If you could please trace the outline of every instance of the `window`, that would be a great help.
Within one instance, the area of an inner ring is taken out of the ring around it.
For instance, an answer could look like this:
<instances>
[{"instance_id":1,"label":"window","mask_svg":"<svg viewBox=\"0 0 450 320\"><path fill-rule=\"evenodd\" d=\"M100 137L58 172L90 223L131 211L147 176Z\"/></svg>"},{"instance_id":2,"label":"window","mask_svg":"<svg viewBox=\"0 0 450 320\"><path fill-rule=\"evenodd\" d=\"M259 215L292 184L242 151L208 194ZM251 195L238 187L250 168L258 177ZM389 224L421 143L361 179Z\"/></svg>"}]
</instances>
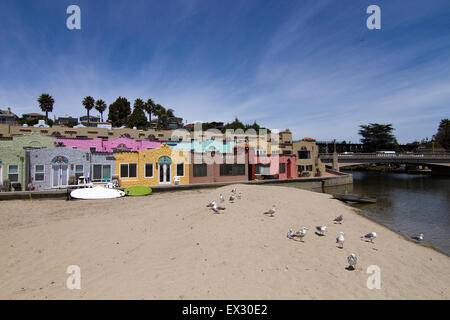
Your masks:
<instances>
[{"instance_id":1,"label":"window","mask_svg":"<svg viewBox=\"0 0 450 320\"><path fill-rule=\"evenodd\" d=\"M36 165L35 168L35 175L34 180L37 181L44 181L44 165Z\"/></svg>"},{"instance_id":2,"label":"window","mask_svg":"<svg viewBox=\"0 0 450 320\"><path fill-rule=\"evenodd\" d=\"M152 178L153 176L153 163L146 163L145 166L145 178Z\"/></svg>"},{"instance_id":3,"label":"window","mask_svg":"<svg viewBox=\"0 0 450 320\"><path fill-rule=\"evenodd\" d=\"M18 165L9 165L8 168L8 179L12 182L19 182L19 169Z\"/></svg>"},{"instance_id":4,"label":"window","mask_svg":"<svg viewBox=\"0 0 450 320\"><path fill-rule=\"evenodd\" d=\"M303 165L298 165L297 167L297 171L300 172L305 170L305 166Z\"/></svg>"},{"instance_id":5,"label":"window","mask_svg":"<svg viewBox=\"0 0 450 320\"><path fill-rule=\"evenodd\" d=\"M177 166L177 176L184 176L184 163L178 163Z\"/></svg>"},{"instance_id":6,"label":"window","mask_svg":"<svg viewBox=\"0 0 450 320\"><path fill-rule=\"evenodd\" d=\"M110 180L111 178L111 167L110 165L106 165L96 164L94 165L93 166L93 180L95 181Z\"/></svg>"},{"instance_id":7,"label":"window","mask_svg":"<svg viewBox=\"0 0 450 320\"><path fill-rule=\"evenodd\" d=\"M120 167L120 178L136 178L137 176L137 164L135 163L132 163L128 164L121 164Z\"/></svg>"},{"instance_id":8,"label":"window","mask_svg":"<svg viewBox=\"0 0 450 320\"><path fill-rule=\"evenodd\" d=\"M284 163L280 163L279 166L279 173L286 173L286 164Z\"/></svg>"},{"instance_id":9,"label":"window","mask_svg":"<svg viewBox=\"0 0 450 320\"><path fill-rule=\"evenodd\" d=\"M310 159L310 151L298 151L298 159Z\"/></svg>"},{"instance_id":10,"label":"window","mask_svg":"<svg viewBox=\"0 0 450 320\"><path fill-rule=\"evenodd\" d=\"M243 164L221 164L220 167L220 175L222 176L241 175L245 175L245 165Z\"/></svg>"},{"instance_id":11,"label":"window","mask_svg":"<svg viewBox=\"0 0 450 320\"><path fill-rule=\"evenodd\" d=\"M306 165L306 171L312 171L312 165Z\"/></svg>"},{"instance_id":12,"label":"window","mask_svg":"<svg viewBox=\"0 0 450 320\"><path fill-rule=\"evenodd\" d=\"M202 177L207 176L207 164L205 163L201 164L194 164L193 167L193 176L196 177Z\"/></svg>"},{"instance_id":13,"label":"window","mask_svg":"<svg viewBox=\"0 0 450 320\"><path fill-rule=\"evenodd\" d=\"M78 180L79 177L84 175L83 166L84 165L76 165L75 168L75 176Z\"/></svg>"},{"instance_id":14,"label":"window","mask_svg":"<svg viewBox=\"0 0 450 320\"><path fill-rule=\"evenodd\" d=\"M255 167L255 174L268 175L270 175L270 164L256 164Z\"/></svg>"}]
</instances>

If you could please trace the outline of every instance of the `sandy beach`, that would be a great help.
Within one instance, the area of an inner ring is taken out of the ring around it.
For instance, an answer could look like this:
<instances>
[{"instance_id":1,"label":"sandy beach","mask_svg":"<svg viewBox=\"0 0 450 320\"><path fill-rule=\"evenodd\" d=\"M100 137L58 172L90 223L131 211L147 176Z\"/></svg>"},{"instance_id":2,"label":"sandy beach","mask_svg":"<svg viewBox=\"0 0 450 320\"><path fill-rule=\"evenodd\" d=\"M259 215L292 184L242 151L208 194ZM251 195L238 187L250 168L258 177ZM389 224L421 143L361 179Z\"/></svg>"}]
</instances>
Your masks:
<instances>
[{"instance_id":1,"label":"sandy beach","mask_svg":"<svg viewBox=\"0 0 450 320\"><path fill-rule=\"evenodd\" d=\"M17 200L0 202L0 299L349 299L450 299L450 258L428 247L417 244L362 216L354 209L326 194L279 186L236 185L215 189L207 189L155 194L147 197L127 197L113 200L79 201L51 200ZM227 200L233 186L243 192L243 198L232 203L225 201L222 205L226 207L222 214L214 214L205 206L222 192ZM66 270L69 265L78 265L81 270L81 290L69 290L66 286ZM378 265L381 271L381 289L368 289L366 283L369 276L366 271L370 265ZM289 240L285 235L289 229L297 230L303 226L310 228L304 242ZM347 256L354 252L358 258L357 270L347 271ZM359 236L374 231L379 235L373 243L363 241ZM345 235L344 249L338 249L335 240L341 230ZM316 235L314 228L318 225L328 225L328 230L323 237ZM274 204L278 207L273 218L263 215ZM340 214L344 215L343 225L334 224L333 219Z\"/></svg>"}]
</instances>

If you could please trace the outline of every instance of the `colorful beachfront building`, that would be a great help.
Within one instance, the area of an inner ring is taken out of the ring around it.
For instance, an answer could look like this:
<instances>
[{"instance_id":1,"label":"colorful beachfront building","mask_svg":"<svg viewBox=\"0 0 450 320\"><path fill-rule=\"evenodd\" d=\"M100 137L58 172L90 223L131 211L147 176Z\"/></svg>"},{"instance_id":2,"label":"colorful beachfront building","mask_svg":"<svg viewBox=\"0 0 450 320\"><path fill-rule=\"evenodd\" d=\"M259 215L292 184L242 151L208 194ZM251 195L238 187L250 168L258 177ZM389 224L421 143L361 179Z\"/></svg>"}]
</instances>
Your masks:
<instances>
[{"instance_id":1,"label":"colorful beachfront building","mask_svg":"<svg viewBox=\"0 0 450 320\"><path fill-rule=\"evenodd\" d=\"M115 153L115 176L118 178L120 187L126 187L136 185L142 185L151 186L175 184L189 184L189 177L190 173L189 162L190 153L182 150L174 150L164 142L159 148L136 151L120 151Z\"/></svg>"},{"instance_id":2,"label":"colorful beachfront building","mask_svg":"<svg viewBox=\"0 0 450 320\"><path fill-rule=\"evenodd\" d=\"M237 144L235 141L225 142L217 140L211 139L204 141L193 140L190 142L165 142L175 150L180 150L184 151L197 153L212 152L217 152L225 154L229 153L233 153L234 148Z\"/></svg>"},{"instance_id":3,"label":"colorful beachfront building","mask_svg":"<svg viewBox=\"0 0 450 320\"><path fill-rule=\"evenodd\" d=\"M313 176L317 174L325 173L325 165L320 161L319 154L319 149L314 138L305 138L300 140L293 142L293 151L297 158L296 162L297 168L297 176Z\"/></svg>"},{"instance_id":4,"label":"colorful beachfront building","mask_svg":"<svg viewBox=\"0 0 450 320\"><path fill-rule=\"evenodd\" d=\"M30 151L35 149L52 148L54 147L55 137L43 136L37 133L33 133L28 135L13 136L12 138L0 140L0 183L3 183L7 178L11 183L15 188L23 191L30 180L31 175L29 161L30 163Z\"/></svg>"},{"instance_id":5,"label":"colorful beachfront building","mask_svg":"<svg viewBox=\"0 0 450 320\"><path fill-rule=\"evenodd\" d=\"M136 151L157 148L163 143L158 141L142 140L136 140L126 137L118 137L116 138L107 139L95 138L78 139L68 138L56 138L56 144L59 146L65 146L74 148L82 150L86 150L100 152L130 151Z\"/></svg>"},{"instance_id":6,"label":"colorful beachfront building","mask_svg":"<svg viewBox=\"0 0 450 320\"><path fill-rule=\"evenodd\" d=\"M35 189L40 190L48 190L63 187L68 185L75 184L78 177L82 176L90 178L95 182L103 182L112 181L113 175L115 168L115 159L113 153L100 153L66 147L57 147L53 148L30 150L30 171Z\"/></svg>"},{"instance_id":7,"label":"colorful beachfront building","mask_svg":"<svg viewBox=\"0 0 450 320\"><path fill-rule=\"evenodd\" d=\"M255 156L254 165L250 164L250 180L275 179L289 179L297 177L296 172L296 156L291 154L272 154L267 156L265 155Z\"/></svg>"},{"instance_id":8,"label":"colorful beachfront building","mask_svg":"<svg viewBox=\"0 0 450 320\"><path fill-rule=\"evenodd\" d=\"M248 147L246 148L235 146L232 153L225 153L213 151L199 152L191 152L190 172L189 183L191 184L219 182L230 182L249 181L249 164L252 153L250 152Z\"/></svg>"}]
</instances>

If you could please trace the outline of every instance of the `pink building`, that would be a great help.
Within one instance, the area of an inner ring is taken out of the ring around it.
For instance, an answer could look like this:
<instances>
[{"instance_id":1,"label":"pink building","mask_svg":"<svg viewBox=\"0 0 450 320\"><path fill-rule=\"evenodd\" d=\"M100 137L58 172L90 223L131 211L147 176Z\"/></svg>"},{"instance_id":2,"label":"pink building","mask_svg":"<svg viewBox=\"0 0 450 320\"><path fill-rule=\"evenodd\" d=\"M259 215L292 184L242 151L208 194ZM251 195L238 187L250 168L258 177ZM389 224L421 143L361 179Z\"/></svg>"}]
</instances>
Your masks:
<instances>
[{"instance_id":1,"label":"pink building","mask_svg":"<svg viewBox=\"0 0 450 320\"><path fill-rule=\"evenodd\" d=\"M124 151L136 151L157 148L161 146L162 142L157 141L141 140L136 140L124 137L117 137L119 138L114 138L106 140L103 140L103 152L107 152Z\"/></svg>"},{"instance_id":2,"label":"pink building","mask_svg":"<svg viewBox=\"0 0 450 320\"><path fill-rule=\"evenodd\" d=\"M162 144L162 142L145 140L136 140L129 138L123 137L119 137L106 140L99 138L78 139L68 138L56 138L56 145L60 145L68 147L75 148L82 150L94 150L94 148L96 152L104 152L127 151L136 151L157 148Z\"/></svg>"},{"instance_id":3,"label":"pink building","mask_svg":"<svg viewBox=\"0 0 450 320\"><path fill-rule=\"evenodd\" d=\"M258 156L254 156L251 167L250 172L250 180L258 180L266 178L272 178L285 179L296 178L296 156L291 154L279 154L281 155Z\"/></svg>"}]
</instances>

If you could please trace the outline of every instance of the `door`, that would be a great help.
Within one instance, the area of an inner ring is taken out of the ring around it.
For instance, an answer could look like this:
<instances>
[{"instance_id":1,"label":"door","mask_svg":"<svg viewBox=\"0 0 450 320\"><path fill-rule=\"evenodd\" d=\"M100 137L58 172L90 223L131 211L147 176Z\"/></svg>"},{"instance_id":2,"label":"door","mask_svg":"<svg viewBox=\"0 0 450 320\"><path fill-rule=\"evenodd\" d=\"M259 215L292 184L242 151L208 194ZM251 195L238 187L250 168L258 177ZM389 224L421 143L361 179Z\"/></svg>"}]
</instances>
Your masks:
<instances>
[{"instance_id":1,"label":"door","mask_svg":"<svg viewBox=\"0 0 450 320\"><path fill-rule=\"evenodd\" d=\"M66 186L68 182L68 166L66 165L55 165L53 166L52 167L52 186L55 187L62 186Z\"/></svg>"},{"instance_id":2,"label":"door","mask_svg":"<svg viewBox=\"0 0 450 320\"><path fill-rule=\"evenodd\" d=\"M287 178L291 178L291 161L289 158L287 161L286 167L287 166L286 170L287 174Z\"/></svg>"},{"instance_id":3,"label":"door","mask_svg":"<svg viewBox=\"0 0 450 320\"><path fill-rule=\"evenodd\" d=\"M162 163L164 164L159 164L159 184L170 184L171 182L171 165L166 163Z\"/></svg>"}]
</instances>

